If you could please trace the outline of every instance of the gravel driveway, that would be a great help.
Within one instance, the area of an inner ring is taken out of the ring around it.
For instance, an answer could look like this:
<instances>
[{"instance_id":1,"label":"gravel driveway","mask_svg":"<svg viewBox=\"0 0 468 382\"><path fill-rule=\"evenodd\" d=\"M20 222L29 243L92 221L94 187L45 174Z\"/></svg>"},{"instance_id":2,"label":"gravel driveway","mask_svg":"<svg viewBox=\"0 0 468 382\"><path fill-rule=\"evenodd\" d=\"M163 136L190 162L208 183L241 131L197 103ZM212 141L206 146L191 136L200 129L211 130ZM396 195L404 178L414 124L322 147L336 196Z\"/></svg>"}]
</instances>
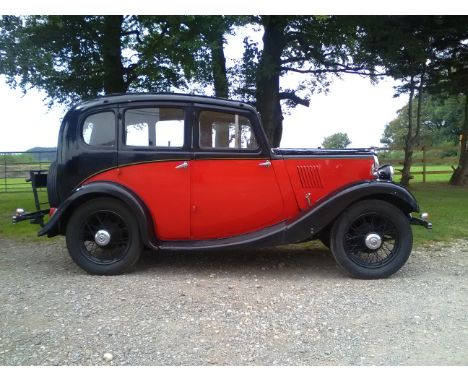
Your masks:
<instances>
[{"instance_id":1,"label":"gravel driveway","mask_svg":"<svg viewBox=\"0 0 468 382\"><path fill-rule=\"evenodd\" d=\"M350 279L338 269L328 251L291 246L263 251L189 254L146 253L133 273L121 276L89 276L75 266L69 257L63 240L29 243L0 239L0 365L344 365L468 365L468 359L468 240L416 248L407 264L394 276L386 280L368 281Z\"/></svg>"}]
</instances>

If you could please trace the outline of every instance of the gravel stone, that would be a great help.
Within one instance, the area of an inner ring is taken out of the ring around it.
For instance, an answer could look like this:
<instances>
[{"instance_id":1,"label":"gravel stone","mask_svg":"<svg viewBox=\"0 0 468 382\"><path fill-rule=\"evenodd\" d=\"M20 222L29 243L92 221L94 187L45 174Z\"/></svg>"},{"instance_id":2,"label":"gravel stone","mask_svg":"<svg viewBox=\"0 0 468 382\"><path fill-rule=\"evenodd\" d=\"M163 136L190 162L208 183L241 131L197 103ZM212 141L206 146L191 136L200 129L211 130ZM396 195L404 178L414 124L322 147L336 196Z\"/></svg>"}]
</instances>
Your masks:
<instances>
[{"instance_id":1,"label":"gravel stone","mask_svg":"<svg viewBox=\"0 0 468 382\"><path fill-rule=\"evenodd\" d=\"M429 244L415 248L407 264L391 278L379 280L359 280L348 277L337 266L327 249L288 246L259 250L211 253L144 253L134 272L118 276L95 276L87 274L74 264L68 255L63 238L29 242L0 238L0 365L466 365L468 361L468 312L466 300L468 293L468 240Z\"/></svg>"},{"instance_id":2,"label":"gravel stone","mask_svg":"<svg viewBox=\"0 0 468 382\"><path fill-rule=\"evenodd\" d=\"M109 362L113 360L113 355L110 353L105 353L103 356L104 361L105 361Z\"/></svg>"}]
</instances>

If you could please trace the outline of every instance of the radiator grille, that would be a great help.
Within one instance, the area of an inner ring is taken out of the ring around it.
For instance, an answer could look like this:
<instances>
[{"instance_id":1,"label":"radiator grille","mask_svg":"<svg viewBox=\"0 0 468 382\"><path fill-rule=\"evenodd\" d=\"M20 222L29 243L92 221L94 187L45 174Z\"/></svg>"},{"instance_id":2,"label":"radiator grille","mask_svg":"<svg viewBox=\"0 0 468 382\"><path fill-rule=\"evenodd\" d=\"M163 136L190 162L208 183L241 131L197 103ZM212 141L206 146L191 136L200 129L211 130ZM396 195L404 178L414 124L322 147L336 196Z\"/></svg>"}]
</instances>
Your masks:
<instances>
[{"instance_id":1,"label":"radiator grille","mask_svg":"<svg viewBox=\"0 0 468 382\"><path fill-rule=\"evenodd\" d=\"M297 166L298 173L301 183L302 187L307 189L312 188L323 188L323 187L318 166L312 165L306 165L304 166Z\"/></svg>"}]
</instances>

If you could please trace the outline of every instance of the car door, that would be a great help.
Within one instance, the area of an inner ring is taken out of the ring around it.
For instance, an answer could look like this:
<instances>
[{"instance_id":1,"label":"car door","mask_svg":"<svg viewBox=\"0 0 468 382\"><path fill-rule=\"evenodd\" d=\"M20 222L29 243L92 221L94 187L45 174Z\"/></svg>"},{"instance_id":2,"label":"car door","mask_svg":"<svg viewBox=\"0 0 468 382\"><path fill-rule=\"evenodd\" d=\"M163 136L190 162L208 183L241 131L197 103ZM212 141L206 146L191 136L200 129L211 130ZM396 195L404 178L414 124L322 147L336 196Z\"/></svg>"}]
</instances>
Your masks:
<instances>
[{"instance_id":1,"label":"car door","mask_svg":"<svg viewBox=\"0 0 468 382\"><path fill-rule=\"evenodd\" d=\"M275 224L283 220L283 201L277 182L264 136L259 133L256 118L252 113L234 109L197 106L193 128L195 157L191 164L191 238L195 240L226 238L255 231Z\"/></svg>"},{"instance_id":2,"label":"car door","mask_svg":"<svg viewBox=\"0 0 468 382\"><path fill-rule=\"evenodd\" d=\"M120 115L122 119L118 159L119 164L119 181L139 196L148 208L153 220L156 237L161 240L186 240L190 238L190 182L191 136L188 127L190 105L178 104L152 104L134 105L120 109Z\"/></svg>"}]
</instances>

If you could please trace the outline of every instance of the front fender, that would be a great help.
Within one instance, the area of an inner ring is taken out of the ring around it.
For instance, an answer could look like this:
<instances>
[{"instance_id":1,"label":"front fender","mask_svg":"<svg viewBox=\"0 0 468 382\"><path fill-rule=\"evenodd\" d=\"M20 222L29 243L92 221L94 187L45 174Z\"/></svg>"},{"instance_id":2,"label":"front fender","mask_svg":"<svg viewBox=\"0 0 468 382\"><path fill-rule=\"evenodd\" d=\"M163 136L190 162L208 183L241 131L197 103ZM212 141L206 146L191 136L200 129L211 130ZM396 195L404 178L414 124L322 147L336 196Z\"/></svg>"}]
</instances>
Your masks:
<instances>
[{"instance_id":1,"label":"front fender","mask_svg":"<svg viewBox=\"0 0 468 382\"><path fill-rule=\"evenodd\" d=\"M286 242L298 242L309 238L315 235L325 228L331 223L347 208L355 202L366 199L374 199L383 200L393 204L400 209L406 214L413 212L419 212L419 206L415 198L406 188L389 181L384 181L376 180L374 181L362 182L349 185L335 192L324 197L310 210L306 211L297 217L291 220L287 223Z\"/></svg>"},{"instance_id":2,"label":"front fender","mask_svg":"<svg viewBox=\"0 0 468 382\"><path fill-rule=\"evenodd\" d=\"M49 238L60 234L64 234L68 220L75 209L88 200L99 197L112 197L121 201L125 204L130 207L136 218L139 226L142 241L147 245L154 248L156 247L156 239L154 235L153 222L150 214L144 202L133 192L120 184L104 181L100 181L87 184L78 188L64 201L60 204L52 218L49 221L38 233L39 236L47 235Z\"/></svg>"}]
</instances>

